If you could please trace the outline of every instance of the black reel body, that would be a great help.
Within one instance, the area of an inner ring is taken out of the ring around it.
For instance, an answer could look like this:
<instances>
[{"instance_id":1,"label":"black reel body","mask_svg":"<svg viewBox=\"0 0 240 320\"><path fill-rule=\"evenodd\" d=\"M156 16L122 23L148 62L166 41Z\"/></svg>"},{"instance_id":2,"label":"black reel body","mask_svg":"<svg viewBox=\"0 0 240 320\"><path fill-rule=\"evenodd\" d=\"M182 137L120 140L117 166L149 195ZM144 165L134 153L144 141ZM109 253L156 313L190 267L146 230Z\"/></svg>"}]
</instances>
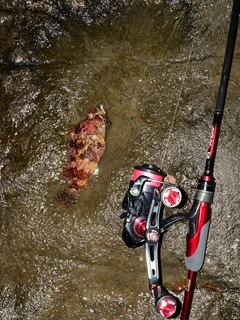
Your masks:
<instances>
[{"instance_id":1,"label":"black reel body","mask_svg":"<svg viewBox=\"0 0 240 320\"><path fill-rule=\"evenodd\" d=\"M161 192L161 201L164 206L172 208L179 206L183 198L181 190L176 185L164 182L164 178L168 175L157 166L148 164L142 164L144 165L134 167L134 171L129 186L129 188L122 202L122 209L127 210L120 215L123 220L124 218L122 238L128 247L133 248L143 245L145 242L145 236L146 224L155 188Z\"/></svg>"},{"instance_id":2,"label":"black reel body","mask_svg":"<svg viewBox=\"0 0 240 320\"><path fill-rule=\"evenodd\" d=\"M163 181L167 175L159 168L153 165L145 164L144 165L135 167L129 186L122 203L122 206L125 211L120 215L123 220L123 229L122 238L126 245L132 249L145 244L148 275L150 291L155 300L155 306L157 313L167 318L171 318L177 315L180 309L180 303L178 299L172 295L162 286L160 260L160 249L163 233L167 227L183 217L175 215L172 219L161 220L164 207L174 208L180 206L182 202L186 200L185 195L179 187L174 184Z\"/></svg>"}]
</instances>

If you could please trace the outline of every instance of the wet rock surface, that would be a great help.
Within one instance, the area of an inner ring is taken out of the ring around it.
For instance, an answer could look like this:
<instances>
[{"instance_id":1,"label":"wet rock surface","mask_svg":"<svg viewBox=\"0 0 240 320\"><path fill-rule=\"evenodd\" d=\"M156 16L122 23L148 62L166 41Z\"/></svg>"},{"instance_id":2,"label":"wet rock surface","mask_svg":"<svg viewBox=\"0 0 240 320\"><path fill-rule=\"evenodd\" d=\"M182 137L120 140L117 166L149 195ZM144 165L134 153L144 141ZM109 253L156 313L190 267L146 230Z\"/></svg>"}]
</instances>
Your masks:
<instances>
[{"instance_id":1,"label":"wet rock surface","mask_svg":"<svg viewBox=\"0 0 240 320\"><path fill-rule=\"evenodd\" d=\"M119 218L122 199L127 189L134 165L150 162L159 166L166 172L175 176L189 196L186 212L190 209L197 181L204 168L227 36L232 2L212 1L185 2L133 1L118 2L104 1L95 6L89 1L15 1L2 1L0 7L1 36L0 73L1 150L0 155L1 177L1 204L0 319L158 319L149 293L144 248L128 249L121 240L122 224ZM194 297L191 319L239 319L239 228L238 209L240 201L239 189L240 123L239 117L240 39L238 36L215 167L216 190L212 212L212 221L205 264L198 276L198 284ZM99 178L92 186L81 191L77 205L68 210L56 202L56 196L66 185L61 179L60 173L66 161L66 142L68 131L100 102L104 103L112 123L107 136L107 149L99 165ZM186 223L177 223L165 234L162 247L163 284L182 300L187 272L184 264Z\"/></svg>"}]
</instances>

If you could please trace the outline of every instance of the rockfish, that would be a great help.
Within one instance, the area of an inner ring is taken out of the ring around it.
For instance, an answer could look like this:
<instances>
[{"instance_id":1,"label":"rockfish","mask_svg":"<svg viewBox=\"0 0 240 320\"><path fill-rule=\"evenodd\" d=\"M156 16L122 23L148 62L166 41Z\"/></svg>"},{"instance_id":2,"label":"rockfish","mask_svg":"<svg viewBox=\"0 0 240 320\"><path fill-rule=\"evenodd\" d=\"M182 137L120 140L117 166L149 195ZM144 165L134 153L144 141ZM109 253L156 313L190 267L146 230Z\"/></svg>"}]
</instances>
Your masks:
<instances>
[{"instance_id":1,"label":"rockfish","mask_svg":"<svg viewBox=\"0 0 240 320\"><path fill-rule=\"evenodd\" d=\"M67 164L61 173L62 177L70 186L70 187L63 191L57 196L57 200L63 205L67 207L72 207L77 201L78 195L78 191L84 187L97 170L98 164L104 153L106 148L106 130L110 125L107 114L102 103L98 107L94 108L90 113L88 113L85 119L77 125L70 129L67 140Z\"/></svg>"}]
</instances>

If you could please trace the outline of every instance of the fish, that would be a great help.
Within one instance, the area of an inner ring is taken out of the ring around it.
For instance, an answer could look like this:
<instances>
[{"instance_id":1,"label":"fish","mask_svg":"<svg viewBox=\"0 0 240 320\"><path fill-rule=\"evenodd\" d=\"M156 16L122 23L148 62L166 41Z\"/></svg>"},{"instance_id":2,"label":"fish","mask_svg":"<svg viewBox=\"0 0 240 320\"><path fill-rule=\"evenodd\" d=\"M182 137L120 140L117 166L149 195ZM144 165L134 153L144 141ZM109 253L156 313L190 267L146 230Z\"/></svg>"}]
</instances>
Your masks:
<instances>
[{"instance_id":1,"label":"fish","mask_svg":"<svg viewBox=\"0 0 240 320\"><path fill-rule=\"evenodd\" d=\"M80 190L88 185L89 180L94 176L98 169L99 162L104 154L106 149L106 133L111 124L103 104L101 104L88 113L85 119L70 129L67 139L67 163L61 172L62 179L70 186L59 193L57 197L58 202L67 207L72 207L77 201Z\"/></svg>"}]
</instances>

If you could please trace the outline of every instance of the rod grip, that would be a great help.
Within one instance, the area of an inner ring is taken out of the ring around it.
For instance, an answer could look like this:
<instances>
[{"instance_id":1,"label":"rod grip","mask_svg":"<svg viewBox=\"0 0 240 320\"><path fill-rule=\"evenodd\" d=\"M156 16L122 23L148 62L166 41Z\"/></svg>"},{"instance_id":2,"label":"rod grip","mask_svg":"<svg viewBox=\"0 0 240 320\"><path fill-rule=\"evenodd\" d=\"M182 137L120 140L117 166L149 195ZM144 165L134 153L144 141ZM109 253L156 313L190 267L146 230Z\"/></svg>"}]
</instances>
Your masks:
<instances>
[{"instance_id":1,"label":"rod grip","mask_svg":"<svg viewBox=\"0 0 240 320\"><path fill-rule=\"evenodd\" d=\"M197 272L202 268L204 261L206 248L209 230L210 225L210 221L209 221L203 225L201 229L197 247L195 252L190 256L185 256L185 263L187 268L192 271ZM187 242L190 242L192 240L187 240Z\"/></svg>"},{"instance_id":2,"label":"rod grip","mask_svg":"<svg viewBox=\"0 0 240 320\"><path fill-rule=\"evenodd\" d=\"M197 215L196 228L194 235L187 234L187 250L185 258L185 263L187 268L192 271L197 272L203 267L204 261L210 224L210 204L201 201L196 217Z\"/></svg>"}]
</instances>

